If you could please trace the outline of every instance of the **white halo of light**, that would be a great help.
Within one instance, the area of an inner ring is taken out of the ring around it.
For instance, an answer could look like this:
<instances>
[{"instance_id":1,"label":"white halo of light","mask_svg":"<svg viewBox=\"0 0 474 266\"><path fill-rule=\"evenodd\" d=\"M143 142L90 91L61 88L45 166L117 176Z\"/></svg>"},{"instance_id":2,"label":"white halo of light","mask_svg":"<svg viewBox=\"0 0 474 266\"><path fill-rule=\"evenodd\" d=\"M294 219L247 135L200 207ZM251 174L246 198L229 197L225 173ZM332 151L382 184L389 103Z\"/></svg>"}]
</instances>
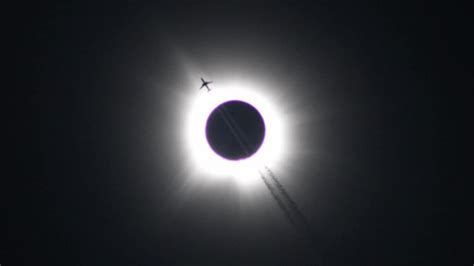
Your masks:
<instances>
[{"instance_id":1,"label":"white halo of light","mask_svg":"<svg viewBox=\"0 0 474 266\"><path fill-rule=\"evenodd\" d=\"M258 177L258 171L267 165L272 165L281 160L285 149L285 131L283 118L282 114L278 110L276 101L263 93L263 89L255 85L239 82L235 82L221 83L218 81L212 84L212 91L203 90L199 91L195 98L190 100L191 107L187 115L185 133L187 151L191 158L196 169L207 176L217 177L230 176L240 179L253 178ZM215 108L223 103L232 100L237 100L245 102L256 108L263 118L265 125L265 136L263 142L258 150L250 157L239 160L228 160L215 153L207 142L205 129L208 117Z\"/></svg>"}]
</instances>

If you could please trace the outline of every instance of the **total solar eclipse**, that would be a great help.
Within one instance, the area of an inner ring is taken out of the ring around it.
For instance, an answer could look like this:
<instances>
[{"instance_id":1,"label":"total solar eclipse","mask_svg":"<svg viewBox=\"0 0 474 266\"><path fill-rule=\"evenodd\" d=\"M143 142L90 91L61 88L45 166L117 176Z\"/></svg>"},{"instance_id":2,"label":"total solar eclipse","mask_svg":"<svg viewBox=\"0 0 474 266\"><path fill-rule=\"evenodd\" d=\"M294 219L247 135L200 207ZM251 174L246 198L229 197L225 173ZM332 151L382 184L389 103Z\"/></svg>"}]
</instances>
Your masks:
<instances>
[{"instance_id":1,"label":"total solar eclipse","mask_svg":"<svg viewBox=\"0 0 474 266\"><path fill-rule=\"evenodd\" d=\"M265 135L265 124L263 118L255 107L245 102L236 100L232 100L223 103L219 105L212 111L207 120L206 125L206 136L208 143L214 152L225 159L234 160L240 160L250 157L258 151L263 142Z\"/></svg>"}]
</instances>

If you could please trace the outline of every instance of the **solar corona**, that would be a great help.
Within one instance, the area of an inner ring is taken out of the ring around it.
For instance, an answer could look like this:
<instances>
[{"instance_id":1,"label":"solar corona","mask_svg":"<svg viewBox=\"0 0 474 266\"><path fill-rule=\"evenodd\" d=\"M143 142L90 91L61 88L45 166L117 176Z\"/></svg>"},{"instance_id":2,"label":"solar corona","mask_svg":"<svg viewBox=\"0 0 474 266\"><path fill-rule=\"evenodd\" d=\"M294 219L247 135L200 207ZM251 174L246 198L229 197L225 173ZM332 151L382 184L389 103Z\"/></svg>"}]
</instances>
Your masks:
<instances>
[{"instance_id":1,"label":"solar corona","mask_svg":"<svg viewBox=\"0 0 474 266\"><path fill-rule=\"evenodd\" d=\"M218 176L239 176L243 173L257 173L266 165L270 165L283 158L285 131L283 117L269 95L265 95L264 90L255 85L233 82L216 83L211 91L201 91L192 98L186 124L185 136L187 149L195 167L207 176L211 175Z\"/></svg>"}]
</instances>

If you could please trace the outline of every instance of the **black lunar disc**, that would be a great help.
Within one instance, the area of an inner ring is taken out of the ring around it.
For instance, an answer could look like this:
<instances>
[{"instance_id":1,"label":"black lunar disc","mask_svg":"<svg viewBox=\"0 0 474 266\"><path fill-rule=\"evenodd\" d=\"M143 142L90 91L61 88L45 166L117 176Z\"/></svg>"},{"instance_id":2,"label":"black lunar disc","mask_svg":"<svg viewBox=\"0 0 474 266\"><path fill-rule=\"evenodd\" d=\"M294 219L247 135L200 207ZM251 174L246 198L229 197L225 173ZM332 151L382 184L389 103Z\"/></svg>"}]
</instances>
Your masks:
<instances>
[{"instance_id":1,"label":"black lunar disc","mask_svg":"<svg viewBox=\"0 0 474 266\"><path fill-rule=\"evenodd\" d=\"M221 104L213 110L207 120L206 129L206 137L209 144L214 151L221 156L227 159L236 160L247 158L257 152L263 142L265 134L265 126L263 118L257 110L251 105L242 101L233 100Z\"/></svg>"}]
</instances>

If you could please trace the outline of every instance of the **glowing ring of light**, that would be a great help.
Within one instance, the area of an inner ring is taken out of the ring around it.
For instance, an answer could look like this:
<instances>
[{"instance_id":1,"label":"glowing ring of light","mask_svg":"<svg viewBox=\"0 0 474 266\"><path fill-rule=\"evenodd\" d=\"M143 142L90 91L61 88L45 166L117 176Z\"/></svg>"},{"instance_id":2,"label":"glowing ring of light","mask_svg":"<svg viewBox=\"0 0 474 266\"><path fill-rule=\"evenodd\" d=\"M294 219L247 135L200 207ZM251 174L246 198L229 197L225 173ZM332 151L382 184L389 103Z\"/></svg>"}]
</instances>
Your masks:
<instances>
[{"instance_id":1,"label":"glowing ring of light","mask_svg":"<svg viewBox=\"0 0 474 266\"><path fill-rule=\"evenodd\" d=\"M192 99L190 111L188 115L185 132L188 151L196 167L208 174L238 176L250 171L255 172L265 166L273 163L281 157L283 146L284 132L280 114L275 107L270 101L270 97L266 97L255 88L247 85L239 84L234 84L226 86L223 84L215 85L214 89L209 92L202 90L195 99ZM209 116L214 109L221 104L231 100L238 100L246 102L255 107L260 113L265 123L266 133L262 144L259 150L254 154L247 158L239 160L229 160L222 157L215 153L208 143L205 134L206 122Z\"/></svg>"}]
</instances>

